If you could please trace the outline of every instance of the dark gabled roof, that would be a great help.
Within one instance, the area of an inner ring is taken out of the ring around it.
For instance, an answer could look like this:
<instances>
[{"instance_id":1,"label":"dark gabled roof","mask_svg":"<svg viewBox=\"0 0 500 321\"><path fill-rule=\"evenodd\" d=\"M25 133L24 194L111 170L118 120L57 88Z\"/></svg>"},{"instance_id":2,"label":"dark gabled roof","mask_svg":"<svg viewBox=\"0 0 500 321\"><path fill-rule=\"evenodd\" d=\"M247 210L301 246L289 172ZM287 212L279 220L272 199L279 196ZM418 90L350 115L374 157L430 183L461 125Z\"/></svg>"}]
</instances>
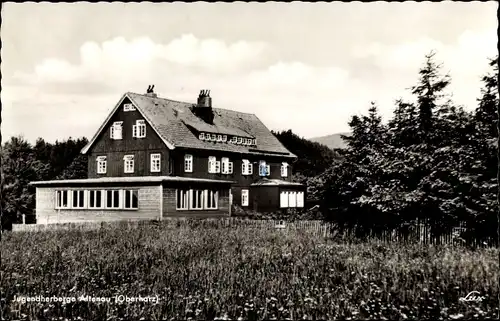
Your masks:
<instances>
[{"instance_id":1,"label":"dark gabled roof","mask_svg":"<svg viewBox=\"0 0 500 321\"><path fill-rule=\"evenodd\" d=\"M218 108L213 108L214 115L213 124L208 124L194 114L191 108L196 104L128 92L121 100L128 98L170 149L177 148L187 148L213 150L251 154L270 155L296 158L296 156L286 149L281 143L260 120L256 115ZM197 131L231 135L256 139L257 146L238 145L230 143L203 141L198 139ZM81 152L86 153L96 139L118 107L119 103L111 113L94 137Z\"/></svg>"},{"instance_id":2,"label":"dark gabled roof","mask_svg":"<svg viewBox=\"0 0 500 321\"><path fill-rule=\"evenodd\" d=\"M29 185L38 186L58 186L70 184L83 184L116 183L150 183L173 182L185 182L208 183L230 184L235 183L234 181L224 180L207 179L199 178L193 178L174 176L136 176L132 177L104 177L100 178L78 179L59 180L43 181L38 181L30 182Z\"/></svg>"}]
</instances>

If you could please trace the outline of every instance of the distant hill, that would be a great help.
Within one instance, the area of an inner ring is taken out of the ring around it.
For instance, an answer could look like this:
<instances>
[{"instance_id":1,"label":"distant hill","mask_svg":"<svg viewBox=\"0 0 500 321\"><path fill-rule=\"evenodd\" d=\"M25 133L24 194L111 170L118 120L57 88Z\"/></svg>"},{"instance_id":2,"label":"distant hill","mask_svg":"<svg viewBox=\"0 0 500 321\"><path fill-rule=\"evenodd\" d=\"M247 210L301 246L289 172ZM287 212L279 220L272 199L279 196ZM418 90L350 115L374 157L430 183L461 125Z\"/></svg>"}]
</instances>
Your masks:
<instances>
[{"instance_id":1,"label":"distant hill","mask_svg":"<svg viewBox=\"0 0 500 321\"><path fill-rule=\"evenodd\" d=\"M325 145L331 149L339 148L343 148L347 147L345 141L341 138L341 134L342 135L350 136L351 135L350 131L345 133L338 133L330 135L319 137L310 138L309 140L315 142Z\"/></svg>"},{"instance_id":2,"label":"distant hill","mask_svg":"<svg viewBox=\"0 0 500 321\"><path fill-rule=\"evenodd\" d=\"M330 149L326 146L306 139L297 135L290 130L285 131L272 132L286 148L298 157L294 164L293 168L294 172L302 175L306 177L313 177L321 173L332 165L335 160L339 158L336 152Z\"/></svg>"}]
</instances>

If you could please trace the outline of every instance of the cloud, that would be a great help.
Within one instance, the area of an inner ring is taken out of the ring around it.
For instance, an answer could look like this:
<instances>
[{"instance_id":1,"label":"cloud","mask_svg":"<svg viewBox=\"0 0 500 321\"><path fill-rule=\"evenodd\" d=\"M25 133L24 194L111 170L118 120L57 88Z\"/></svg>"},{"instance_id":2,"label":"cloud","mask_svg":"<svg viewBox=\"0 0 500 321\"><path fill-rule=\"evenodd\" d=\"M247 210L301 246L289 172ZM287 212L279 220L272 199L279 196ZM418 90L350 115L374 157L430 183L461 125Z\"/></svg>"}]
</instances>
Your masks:
<instances>
[{"instance_id":1,"label":"cloud","mask_svg":"<svg viewBox=\"0 0 500 321\"><path fill-rule=\"evenodd\" d=\"M316 65L307 61L271 59L277 49L260 42L240 41L229 43L216 39L199 39L192 35L182 35L166 44L156 43L146 37L129 40L119 37L102 43L88 42L82 44L78 63L53 58L45 60L33 67L32 72L15 74L17 86L3 87L4 121L1 131L8 136L22 131L30 140L40 136L50 140L72 136L91 136L125 91L144 92L147 85L154 84L159 96L176 100L195 101L199 89L211 89L215 107L254 113L271 129L291 129L307 138L350 130L346 124L352 114L365 113L371 100L377 101L385 120L391 116L395 99L400 96L411 98L405 89L415 84L426 54L434 48L437 52L436 60L444 62L444 72L449 70L452 77L455 101L474 109L481 85L479 79L488 69L487 57L496 55L496 33L464 31L453 43L445 44L434 39L424 37L416 41L396 44L367 43L362 46L342 49L351 53L351 61L340 65Z\"/></svg>"},{"instance_id":2,"label":"cloud","mask_svg":"<svg viewBox=\"0 0 500 321\"><path fill-rule=\"evenodd\" d=\"M137 77L146 78L157 70L157 64L172 64L190 68L200 68L207 72L215 73L220 72L234 72L246 67L248 63L256 62L265 52L267 46L263 43L240 41L229 44L216 39L206 39L200 40L191 34L187 34L173 40L167 44L157 44L147 37L138 38L128 41L122 37L118 37L100 44L93 42L85 42L80 49L80 64L75 65L60 59L47 59L35 67L33 73L16 73L14 77L29 84L36 85L51 83L80 82L85 80L100 83L123 83L122 79Z\"/></svg>"}]
</instances>

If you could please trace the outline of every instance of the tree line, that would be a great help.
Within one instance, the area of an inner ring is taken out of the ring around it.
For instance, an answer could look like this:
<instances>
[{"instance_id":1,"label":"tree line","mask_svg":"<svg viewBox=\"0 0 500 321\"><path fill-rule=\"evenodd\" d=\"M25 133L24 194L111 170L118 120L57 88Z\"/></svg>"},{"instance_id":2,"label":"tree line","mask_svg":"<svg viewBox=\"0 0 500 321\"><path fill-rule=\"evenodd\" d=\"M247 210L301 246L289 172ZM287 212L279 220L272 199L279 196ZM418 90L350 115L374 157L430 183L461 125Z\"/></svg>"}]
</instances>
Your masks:
<instances>
[{"instance_id":1,"label":"tree line","mask_svg":"<svg viewBox=\"0 0 500 321\"><path fill-rule=\"evenodd\" d=\"M322 159L331 163L322 173L315 175L304 170L310 196L319 200L322 215L324 219L346 227L356 226L360 233L412 225L419 221L426 221L432 226L433 234L438 235L448 227L466 224L469 235L464 237L496 237L497 185L497 158L496 154L498 90L498 56L489 62L490 71L482 77L482 88L475 108L470 112L453 102L451 94L447 92L451 83L451 76L442 73L443 65L436 62L435 52L425 55L425 61L419 72L418 82L410 88L412 100L396 99L392 116L386 124L382 121L377 103L371 102L365 115L353 115L349 122L352 136L342 136L347 143L347 148L334 151L340 156L333 161L326 157ZM289 148L294 151L293 143Z\"/></svg>"},{"instance_id":2,"label":"tree line","mask_svg":"<svg viewBox=\"0 0 500 321\"><path fill-rule=\"evenodd\" d=\"M2 162L1 189L2 229L10 229L12 224L21 222L23 213L27 223L34 222L35 198L35 188L27 184L33 181L63 179L87 178L87 157L80 154L81 149L89 142L86 138L70 139L53 143L46 142L43 138L38 138L34 146L21 136L17 136L4 143L0 152Z\"/></svg>"}]
</instances>

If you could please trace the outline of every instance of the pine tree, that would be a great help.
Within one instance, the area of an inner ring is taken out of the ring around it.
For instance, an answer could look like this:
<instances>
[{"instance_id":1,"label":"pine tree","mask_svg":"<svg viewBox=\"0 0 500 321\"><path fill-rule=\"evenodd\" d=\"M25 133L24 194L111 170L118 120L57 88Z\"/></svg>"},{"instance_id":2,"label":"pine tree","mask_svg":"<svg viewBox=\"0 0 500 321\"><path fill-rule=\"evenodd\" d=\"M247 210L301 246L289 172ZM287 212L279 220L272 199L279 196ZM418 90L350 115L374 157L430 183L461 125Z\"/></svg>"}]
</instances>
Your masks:
<instances>
[{"instance_id":1,"label":"pine tree","mask_svg":"<svg viewBox=\"0 0 500 321\"><path fill-rule=\"evenodd\" d=\"M440 72L442 65L438 64L434 61L435 52L431 52L425 56L426 60L424 65L419 72L420 78L418 84L415 86L411 87L411 93L417 96L419 134L420 139L424 142L431 142L435 141L435 137L432 134L434 119L434 112L440 100L445 97L444 91L450 83L450 75L441 75Z\"/></svg>"}]
</instances>

